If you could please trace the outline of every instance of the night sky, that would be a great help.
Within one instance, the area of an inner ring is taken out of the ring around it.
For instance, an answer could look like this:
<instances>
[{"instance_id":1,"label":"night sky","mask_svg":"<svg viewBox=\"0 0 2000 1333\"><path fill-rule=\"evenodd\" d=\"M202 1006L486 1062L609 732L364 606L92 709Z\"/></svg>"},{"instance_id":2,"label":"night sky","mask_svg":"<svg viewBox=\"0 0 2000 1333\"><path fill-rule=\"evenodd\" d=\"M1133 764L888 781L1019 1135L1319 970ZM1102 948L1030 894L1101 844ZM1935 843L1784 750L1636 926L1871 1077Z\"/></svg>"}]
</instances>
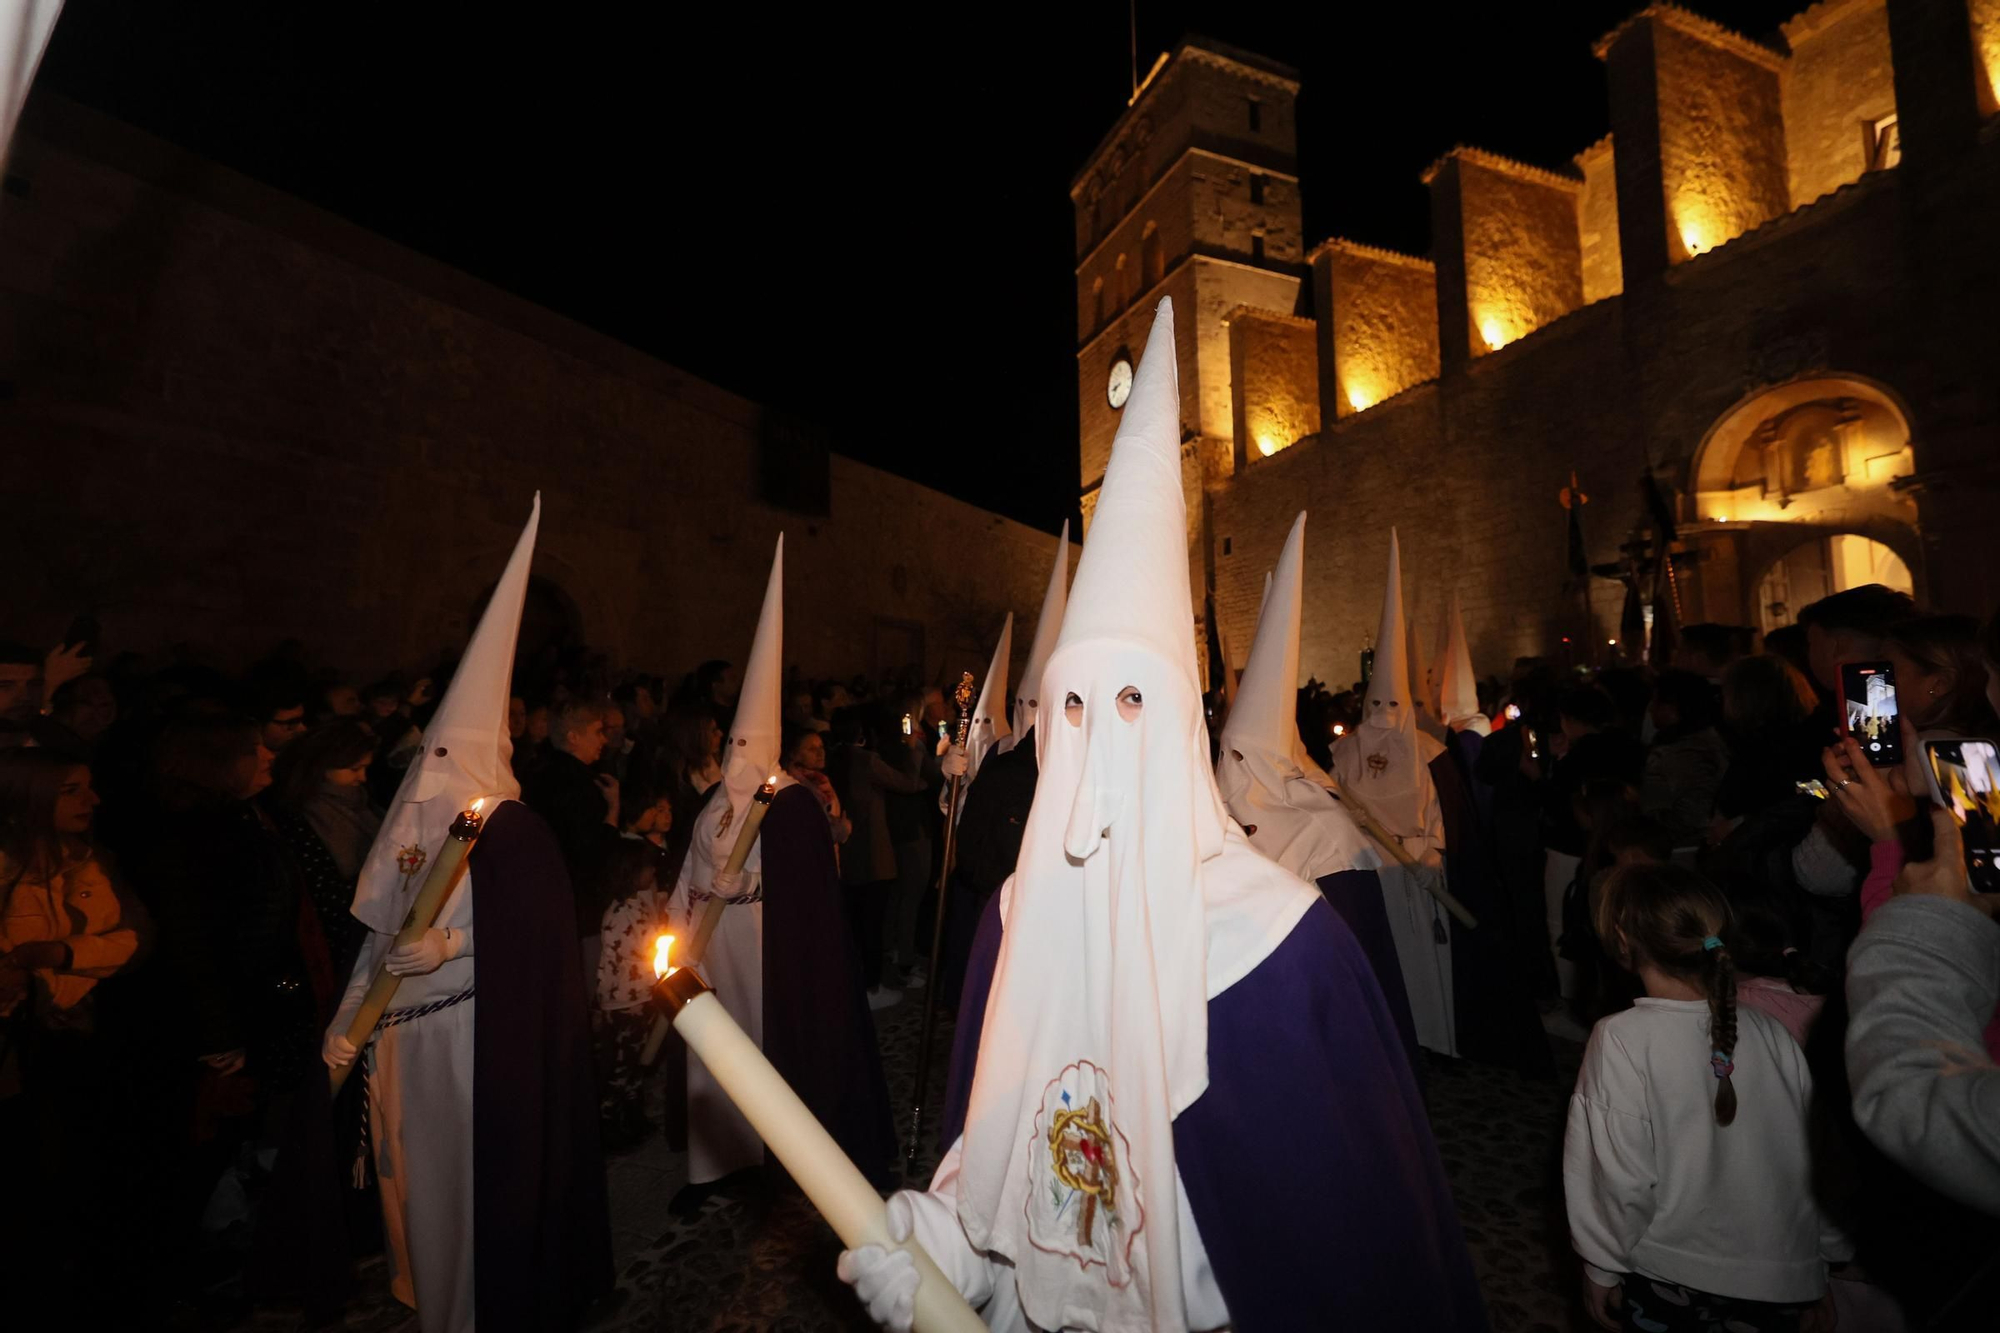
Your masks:
<instances>
[{"instance_id":1,"label":"night sky","mask_svg":"<svg viewBox=\"0 0 2000 1333\"><path fill-rule=\"evenodd\" d=\"M838 449L1051 531L1074 507L1077 474L1071 178L1125 105L1130 83L1125 0L1046 6L545 5L532 8L407 3L162 4L155 0L68 0L37 84L104 110L751 397L819 421ZM1302 71L1299 133L1307 242L1333 234L1421 254L1428 249L1428 202L1419 171L1458 141L1557 168L1608 129L1602 68L1589 50L1636 2L1334 5L1139 2L1139 71L1189 31L1264 53ZM1708 0L1702 13L1763 36L1805 0Z\"/></svg>"}]
</instances>

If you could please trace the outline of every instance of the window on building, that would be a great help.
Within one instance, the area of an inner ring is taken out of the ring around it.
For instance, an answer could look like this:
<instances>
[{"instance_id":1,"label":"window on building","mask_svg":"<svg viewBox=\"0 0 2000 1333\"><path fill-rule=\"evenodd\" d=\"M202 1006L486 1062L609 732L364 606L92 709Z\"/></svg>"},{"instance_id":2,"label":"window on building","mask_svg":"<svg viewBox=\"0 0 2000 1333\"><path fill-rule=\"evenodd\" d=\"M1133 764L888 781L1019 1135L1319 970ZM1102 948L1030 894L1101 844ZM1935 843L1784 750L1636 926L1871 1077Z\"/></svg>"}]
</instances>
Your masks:
<instances>
[{"instance_id":1,"label":"window on building","mask_svg":"<svg viewBox=\"0 0 2000 1333\"><path fill-rule=\"evenodd\" d=\"M1141 262L1144 283L1149 287L1158 284L1164 277L1164 258L1162 242L1157 222L1149 221L1146 225L1142 238Z\"/></svg>"},{"instance_id":2,"label":"window on building","mask_svg":"<svg viewBox=\"0 0 2000 1333\"><path fill-rule=\"evenodd\" d=\"M1092 314L1090 327L1094 330L1102 326L1106 319L1105 296L1105 286L1103 278L1099 276L1092 281Z\"/></svg>"},{"instance_id":3,"label":"window on building","mask_svg":"<svg viewBox=\"0 0 2000 1333\"><path fill-rule=\"evenodd\" d=\"M1249 177L1250 193L1250 200L1253 205L1262 205L1265 201L1265 194L1268 178L1262 174L1254 174Z\"/></svg>"},{"instance_id":4,"label":"window on building","mask_svg":"<svg viewBox=\"0 0 2000 1333\"><path fill-rule=\"evenodd\" d=\"M1900 139L1897 115L1892 114L1869 122L1866 127L1868 146L1868 170L1877 170L1896 167L1900 160Z\"/></svg>"},{"instance_id":5,"label":"window on building","mask_svg":"<svg viewBox=\"0 0 2000 1333\"><path fill-rule=\"evenodd\" d=\"M1248 127L1252 133L1261 132L1261 103L1255 98L1247 99Z\"/></svg>"},{"instance_id":6,"label":"window on building","mask_svg":"<svg viewBox=\"0 0 2000 1333\"><path fill-rule=\"evenodd\" d=\"M1114 304L1121 309L1130 303L1135 293L1125 254L1119 253L1115 262Z\"/></svg>"},{"instance_id":7,"label":"window on building","mask_svg":"<svg viewBox=\"0 0 2000 1333\"><path fill-rule=\"evenodd\" d=\"M1252 237L1251 251L1253 259L1261 261L1265 258L1265 238L1262 232L1255 232Z\"/></svg>"},{"instance_id":8,"label":"window on building","mask_svg":"<svg viewBox=\"0 0 2000 1333\"><path fill-rule=\"evenodd\" d=\"M1224 556L1232 555L1233 539L1229 537L1224 537L1222 545L1222 552Z\"/></svg>"}]
</instances>

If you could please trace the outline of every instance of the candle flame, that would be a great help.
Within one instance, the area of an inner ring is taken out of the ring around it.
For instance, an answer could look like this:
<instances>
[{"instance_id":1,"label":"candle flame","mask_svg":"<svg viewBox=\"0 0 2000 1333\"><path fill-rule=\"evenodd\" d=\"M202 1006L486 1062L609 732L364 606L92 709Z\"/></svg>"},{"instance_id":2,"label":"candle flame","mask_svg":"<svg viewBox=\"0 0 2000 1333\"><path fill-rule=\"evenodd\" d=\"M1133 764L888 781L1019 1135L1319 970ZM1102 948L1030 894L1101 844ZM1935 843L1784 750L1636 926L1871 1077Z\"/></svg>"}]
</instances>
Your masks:
<instances>
[{"instance_id":1,"label":"candle flame","mask_svg":"<svg viewBox=\"0 0 2000 1333\"><path fill-rule=\"evenodd\" d=\"M661 979L677 970L669 961L672 947L676 938L670 934L662 934L656 938L653 962L653 969L657 980Z\"/></svg>"},{"instance_id":2,"label":"candle flame","mask_svg":"<svg viewBox=\"0 0 2000 1333\"><path fill-rule=\"evenodd\" d=\"M469 808L469 812L475 816L481 813L486 798L482 797L475 800Z\"/></svg>"},{"instance_id":3,"label":"candle flame","mask_svg":"<svg viewBox=\"0 0 2000 1333\"><path fill-rule=\"evenodd\" d=\"M777 774L773 773L768 776L766 786L774 788L777 781Z\"/></svg>"}]
</instances>

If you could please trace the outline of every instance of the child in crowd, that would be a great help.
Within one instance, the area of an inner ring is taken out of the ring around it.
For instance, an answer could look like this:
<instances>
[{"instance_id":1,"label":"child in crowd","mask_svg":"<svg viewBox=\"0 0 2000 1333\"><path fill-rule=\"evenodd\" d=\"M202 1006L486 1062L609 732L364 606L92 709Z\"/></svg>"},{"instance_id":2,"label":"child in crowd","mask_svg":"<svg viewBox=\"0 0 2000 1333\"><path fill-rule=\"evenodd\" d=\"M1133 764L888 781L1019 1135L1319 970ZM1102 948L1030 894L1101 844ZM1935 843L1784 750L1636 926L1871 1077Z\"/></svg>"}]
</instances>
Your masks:
<instances>
[{"instance_id":1,"label":"child in crowd","mask_svg":"<svg viewBox=\"0 0 2000 1333\"><path fill-rule=\"evenodd\" d=\"M655 941L666 929L666 895L658 881L665 853L648 837L627 834L608 858L605 876L609 899L601 920L602 951L597 972L598 1058L603 1145L608 1151L633 1145L651 1128L644 1112L645 1069L639 1059L654 1018L650 1002Z\"/></svg>"},{"instance_id":2,"label":"child in crowd","mask_svg":"<svg viewBox=\"0 0 2000 1333\"><path fill-rule=\"evenodd\" d=\"M1600 1327L1657 1332L1722 1326L1748 1333L1829 1327L1827 1264L1850 1257L1852 1247L1823 1217L1812 1193L1807 1117L1812 1088L1804 1054L1783 1024L1758 1009L1738 1007L1728 904L1719 891L1691 870L1669 864L1624 866L1609 878L1597 908L1597 931L1608 953L1639 978L1645 992L1632 1009L1599 1021L1591 1035L1569 1112L1563 1163L1571 1239L1585 1266L1584 1298L1591 1317Z\"/></svg>"},{"instance_id":3,"label":"child in crowd","mask_svg":"<svg viewBox=\"0 0 2000 1333\"><path fill-rule=\"evenodd\" d=\"M1791 921L1779 903L1751 897L1737 900L1733 905L1734 929L1729 944L1739 975L1738 997L1740 1005L1760 1010L1782 1023L1803 1049L1824 1005L1826 994L1836 982L1798 946L1807 928Z\"/></svg>"}]
</instances>

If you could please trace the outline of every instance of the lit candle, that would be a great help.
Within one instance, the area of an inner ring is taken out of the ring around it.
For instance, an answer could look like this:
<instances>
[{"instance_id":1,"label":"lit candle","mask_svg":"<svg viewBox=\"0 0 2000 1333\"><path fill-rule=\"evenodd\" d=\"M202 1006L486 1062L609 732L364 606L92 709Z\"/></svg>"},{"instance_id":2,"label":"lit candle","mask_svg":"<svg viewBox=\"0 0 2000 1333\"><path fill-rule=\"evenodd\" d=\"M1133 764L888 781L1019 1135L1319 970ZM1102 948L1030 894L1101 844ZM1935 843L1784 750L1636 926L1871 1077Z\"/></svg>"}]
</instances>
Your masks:
<instances>
[{"instance_id":1,"label":"lit candle","mask_svg":"<svg viewBox=\"0 0 2000 1333\"><path fill-rule=\"evenodd\" d=\"M661 977L653 992L673 1026L849 1249L870 1245L903 1249L913 1257L919 1277L912 1324L917 1333L975 1333L986 1326L913 1238L899 1245L889 1237L885 1202L691 968L670 966L671 937L660 939L654 964Z\"/></svg>"},{"instance_id":2,"label":"lit candle","mask_svg":"<svg viewBox=\"0 0 2000 1333\"><path fill-rule=\"evenodd\" d=\"M435 921L457 881L483 826L483 797L457 816L410 908L403 927L394 938L391 948L418 942ZM379 963L362 1002L346 1032L347 1039L359 1053L393 999L402 978L386 971L386 951L384 963ZM330 1070L331 1092L337 1095L356 1062Z\"/></svg>"}]
</instances>

